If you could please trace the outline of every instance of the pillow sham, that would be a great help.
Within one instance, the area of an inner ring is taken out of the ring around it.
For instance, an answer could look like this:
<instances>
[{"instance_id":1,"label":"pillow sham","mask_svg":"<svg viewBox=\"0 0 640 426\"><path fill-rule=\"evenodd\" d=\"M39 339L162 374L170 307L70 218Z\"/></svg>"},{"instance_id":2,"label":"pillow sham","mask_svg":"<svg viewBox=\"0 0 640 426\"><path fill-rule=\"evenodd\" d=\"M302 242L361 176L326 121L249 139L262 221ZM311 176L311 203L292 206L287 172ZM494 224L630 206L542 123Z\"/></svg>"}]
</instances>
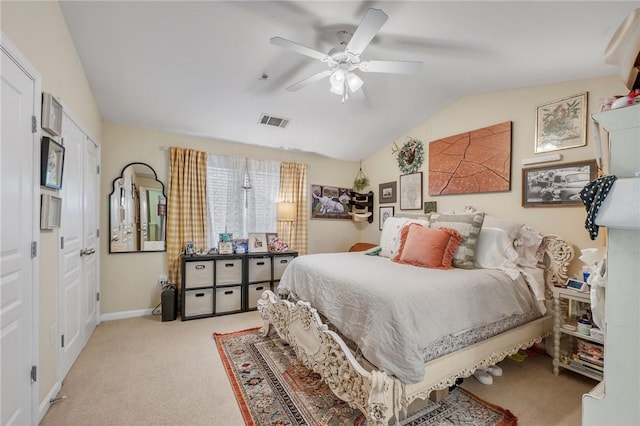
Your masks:
<instances>
[{"instance_id":1,"label":"pillow sham","mask_svg":"<svg viewBox=\"0 0 640 426\"><path fill-rule=\"evenodd\" d=\"M543 235L535 229L525 225L519 231L516 239L514 243L514 247L519 256L518 264L522 266L537 267L543 260L537 252L540 245L543 239Z\"/></svg>"},{"instance_id":2,"label":"pillow sham","mask_svg":"<svg viewBox=\"0 0 640 426\"><path fill-rule=\"evenodd\" d=\"M467 269L475 269L474 262L478 238L484 219L484 212L480 212L471 214L465 214L447 215L434 212L429 215L430 228L451 228L457 230L463 238L453 258L453 266L458 268Z\"/></svg>"},{"instance_id":3,"label":"pillow sham","mask_svg":"<svg viewBox=\"0 0 640 426\"><path fill-rule=\"evenodd\" d=\"M506 219L499 218L491 215L486 214L484 218L483 227L499 228L505 231L510 240L512 241L516 239L520 230L524 225L524 223L517 222Z\"/></svg>"},{"instance_id":4,"label":"pillow sham","mask_svg":"<svg viewBox=\"0 0 640 426\"><path fill-rule=\"evenodd\" d=\"M485 268L494 269L498 268L516 270L519 256L514 247L513 241L505 230L501 228L490 227L483 225L478 238L478 243L476 249L475 265L479 268Z\"/></svg>"},{"instance_id":5,"label":"pillow sham","mask_svg":"<svg viewBox=\"0 0 640 426\"><path fill-rule=\"evenodd\" d=\"M379 253L379 256L391 258L398 254L398 252L400 241L400 234L404 226L410 223L417 223L425 227L429 227L429 223L427 220L406 218L402 217L391 217L385 220L380 240L380 245L381 249Z\"/></svg>"},{"instance_id":6,"label":"pillow sham","mask_svg":"<svg viewBox=\"0 0 640 426\"><path fill-rule=\"evenodd\" d=\"M462 239L460 233L454 229L444 228L438 229L428 228L416 223L404 226L400 235L400 244L399 253L392 260L399 263L410 264L415 266L438 269L451 269L453 257Z\"/></svg>"},{"instance_id":7,"label":"pillow sham","mask_svg":"<svg viewBox=\"0 0 640 426\"><path fill-rule=\"evenodd\" d=\"M512 221L508 219L505 219L487 214L484 215L483 227L499 228L504 230L512 241L516 239L519 231L524 225L524 223ZM462 209L456 209L444 212L446 214L456 214L454 215L480 213L474 207L467 205Z\"/></svg>"}]
</instances>

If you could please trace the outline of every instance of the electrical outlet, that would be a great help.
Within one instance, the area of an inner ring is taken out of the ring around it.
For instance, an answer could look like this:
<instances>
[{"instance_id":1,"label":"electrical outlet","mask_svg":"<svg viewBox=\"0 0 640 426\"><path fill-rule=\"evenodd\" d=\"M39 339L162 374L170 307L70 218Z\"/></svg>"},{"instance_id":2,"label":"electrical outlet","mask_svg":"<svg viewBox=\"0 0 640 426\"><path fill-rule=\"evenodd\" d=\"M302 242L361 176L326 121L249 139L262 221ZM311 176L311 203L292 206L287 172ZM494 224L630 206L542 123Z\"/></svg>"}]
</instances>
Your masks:
<instances>
[{"instance_id":1,"label":"electrical outlet","mask_svg":"<svg viewBox=\"0 0 640 426\"><path fill-rule=\"evenodd\" d=\"M159 276L159 280L158 281L162 289L167 283L167 276L163 274Z\"/></svg>"}]
</instances>

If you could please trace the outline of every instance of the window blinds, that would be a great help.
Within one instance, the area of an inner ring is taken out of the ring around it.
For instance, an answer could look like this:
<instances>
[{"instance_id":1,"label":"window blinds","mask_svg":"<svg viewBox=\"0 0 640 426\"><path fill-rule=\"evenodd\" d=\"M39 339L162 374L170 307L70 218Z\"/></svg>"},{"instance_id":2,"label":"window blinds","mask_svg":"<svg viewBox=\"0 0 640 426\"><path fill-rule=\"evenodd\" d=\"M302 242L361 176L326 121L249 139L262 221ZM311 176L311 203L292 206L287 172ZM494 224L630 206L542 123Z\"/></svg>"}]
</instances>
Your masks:
<instances>
[{"instance_id":1,"label":"window blinds","mask_svg":"<svg viewBox=\"0 0 640 426\"><path fill-rule=\"evenodd\" d=\"M209 153L207 164L207 181L206 186L208 226L208 244L210 248L217 247L219 233L232 233L234 238L246 238L249 232L275 232L276 226L276 205L278 198L280 179L280 162L274 161L247 159L242 157L223 156ZM245 169L248 172L251 189L243 189L245 183Z\"/></svg>"}]
</instances>

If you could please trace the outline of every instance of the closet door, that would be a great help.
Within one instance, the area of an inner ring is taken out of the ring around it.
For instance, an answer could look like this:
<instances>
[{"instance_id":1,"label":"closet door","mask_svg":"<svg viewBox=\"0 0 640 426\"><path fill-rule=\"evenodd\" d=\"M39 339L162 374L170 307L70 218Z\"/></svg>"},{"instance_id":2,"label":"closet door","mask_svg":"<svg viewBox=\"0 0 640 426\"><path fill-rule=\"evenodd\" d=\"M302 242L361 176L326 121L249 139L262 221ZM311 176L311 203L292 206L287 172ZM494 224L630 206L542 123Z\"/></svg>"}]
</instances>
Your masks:
<instances>
[{"instance_id":1,"label":"closet door","mask_svg":"<svg viewBox=\"0 0 640 426\"><path fill-rule=\"evenodd\" d=\"M62 125L65 154L62 187L60 194L62 198L62 208L60 236L60 256L59 305L60 357L59 379L63 380L85 344L83 320L83 266L81 252L83 248L83 205L84 201L83 184L83 160L85 135L65 112Z\"/></svg>"},{"instance_id":2,"label":"closet door","mask_svg":"<svg viewBox=\"0 0 640 426\"><path fill-rule=\"evenodd\" d=\"M98 322L98 268L99 250L98 227L98 177L99 155L98 147L89 137L85 136L83 167L84 165L83 180L84 187L83 194L83 254L82 258L84 297L83 317L84 325L85 345L93 332Z\"/></svg>"},{"instance_id":3,"label":"closet door","mask_svg":"<svg viewBox=\"0 0 640 426\"><path fill-rule=\"evenodd\" d=\"M93 332L98 321L98 260L99 254L98 231L98 178L99 150L97 144L87 136L71 115L65 112L63 118L63 141L65 148L65 159L61 194L63 207L61 231L59 302L60 340L60 381L64 378Z\"/></svg>"},{"instance_id":4,"label":"closet door","mask_svg":"<svg viewBox=\"0 0 640 426\"><path fill-rule=\"evenodd\" d=\"M32 116L36 116L40 105L36 100L40 93L39 79L22 60L15 60L16 49L2 37L1 77L1 122L0 189L2 196L0 219L1 224L0 239L0 346L1 390L0 425L11 424L24 425L35 424L35 408L37 404L37 384L32 384L31 371L37 360L35 337L37 329L34 319L37 290L37 257L32 257L32 243L38 243L37 229L34 225L39 217L38 183L35 178L39 164L39 135L32 130Z\"/></svg>"}]
</instances>

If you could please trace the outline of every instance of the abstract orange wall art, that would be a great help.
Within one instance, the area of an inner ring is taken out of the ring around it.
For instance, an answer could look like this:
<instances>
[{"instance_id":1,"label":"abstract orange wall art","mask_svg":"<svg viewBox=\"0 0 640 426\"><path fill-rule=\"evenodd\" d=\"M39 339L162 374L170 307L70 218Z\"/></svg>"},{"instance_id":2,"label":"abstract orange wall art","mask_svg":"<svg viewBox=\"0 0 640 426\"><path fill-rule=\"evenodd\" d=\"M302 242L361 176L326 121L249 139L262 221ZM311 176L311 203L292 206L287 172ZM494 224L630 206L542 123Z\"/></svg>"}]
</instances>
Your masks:
<instances>
[{"instance_id":1,"label":"abstract orange wall art","mask_svg":"<svg viewBox=\"0 0 640 426\"><path fill-rule=\"evenodd\" d=\"M429 145L429 195L442 195L510 191L511 165L511 144L512 122L508 121L499 124L432 141Z\"/></svg>"}]
</instances>

